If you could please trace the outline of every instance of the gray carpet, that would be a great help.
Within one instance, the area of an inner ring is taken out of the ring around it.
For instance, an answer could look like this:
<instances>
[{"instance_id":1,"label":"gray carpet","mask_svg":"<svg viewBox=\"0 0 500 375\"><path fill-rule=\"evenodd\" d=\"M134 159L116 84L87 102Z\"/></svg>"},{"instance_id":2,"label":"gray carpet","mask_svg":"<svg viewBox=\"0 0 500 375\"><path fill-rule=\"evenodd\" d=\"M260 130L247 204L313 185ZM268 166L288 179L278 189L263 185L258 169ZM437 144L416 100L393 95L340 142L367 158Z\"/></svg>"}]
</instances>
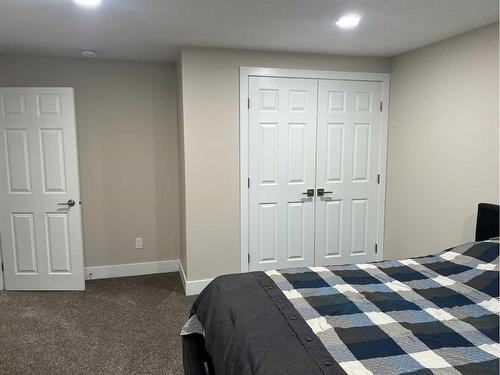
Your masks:
<instances>
[{"instance_id":1,"label":"gray carpet","mask_svg":"<svg viewBox=\"0 0 500 375\"><path fill-rule=\"evenodd\" d=\"M88 281L85 292L0 292L0 374L182 374L181 342L179 333L188 316L189 310L194 298L184 296L181 282L178 273Z\"/></svg>"}]
</instances>

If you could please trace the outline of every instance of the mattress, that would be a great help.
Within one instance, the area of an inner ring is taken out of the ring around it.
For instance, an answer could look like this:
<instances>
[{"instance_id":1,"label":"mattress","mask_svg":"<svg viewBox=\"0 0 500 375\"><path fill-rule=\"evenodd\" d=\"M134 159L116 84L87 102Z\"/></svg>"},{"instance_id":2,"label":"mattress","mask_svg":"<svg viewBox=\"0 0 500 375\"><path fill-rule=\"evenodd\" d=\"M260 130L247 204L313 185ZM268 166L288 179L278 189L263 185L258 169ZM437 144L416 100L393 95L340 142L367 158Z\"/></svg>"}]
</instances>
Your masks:
<instances>
[{"instance_id":1,"label":"mattress","mask_svg":"<svg viewBox=\"0 0 500 375\"><path fill-rule=\"evenodd\" d=\"M499 244L497 240L463 244L435 255L402 260L328 267L309 267L227 275L216 278L196 299L191 310L191 324L198 328L197 332L187 331L189 335L197 335L204 339L204 350L214 374L421 374L498 374L500 350L499 341L499 315L500 311L498 270Z\"/></svg>"}]
</instances>

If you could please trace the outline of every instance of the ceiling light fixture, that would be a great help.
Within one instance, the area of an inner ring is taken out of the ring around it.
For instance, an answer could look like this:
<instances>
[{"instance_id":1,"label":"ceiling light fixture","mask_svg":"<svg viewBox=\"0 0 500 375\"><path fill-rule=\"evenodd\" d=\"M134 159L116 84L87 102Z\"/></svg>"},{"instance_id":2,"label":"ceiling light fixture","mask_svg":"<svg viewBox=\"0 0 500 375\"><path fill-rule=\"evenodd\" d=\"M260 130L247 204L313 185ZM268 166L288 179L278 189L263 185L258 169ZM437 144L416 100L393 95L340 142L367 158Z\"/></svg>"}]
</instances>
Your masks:
<instances>
[{"instance_id":1,"label":"ceiling light fixture","mask_svg":"<svg viewBox=\"0 0 500 375\"><path fill-rule=\"evenodd\" d=\"M341 28L348 29L354 28L358 26L361 19L360 15L354 14L349 14L342 16L336 23L337 26Z\"/></svg>"},{"instance_id":2,"label":"ceiling light fixture","mask_svg":"<svg viewBox=\"0 0 500 375\"><path fill-rule=\"evenodd\" d=\"M92 8L99 6L101 2L101 0L74 0L75 3L83 7Z\"/></svg>"}]
</instances>

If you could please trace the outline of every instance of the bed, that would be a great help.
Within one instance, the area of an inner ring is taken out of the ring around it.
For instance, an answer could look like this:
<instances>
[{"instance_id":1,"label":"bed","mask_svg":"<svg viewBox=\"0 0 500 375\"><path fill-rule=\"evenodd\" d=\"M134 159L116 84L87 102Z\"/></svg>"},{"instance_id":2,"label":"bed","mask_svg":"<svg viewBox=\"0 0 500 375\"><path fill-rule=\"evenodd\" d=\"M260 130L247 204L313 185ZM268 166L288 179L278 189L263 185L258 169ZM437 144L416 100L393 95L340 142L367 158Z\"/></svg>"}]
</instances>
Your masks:
<instances>
[{"instance_id":1,"label":"bed","mask_svg":"<svg viewBox=\"0 0 500 375\"><path fill-rule=\"evenodd\" d=\"M434 255L403 260L327 267L309 267L221 276L212 281L195 300L189 320L183 330L183 352L185 373L191 375L218 374L403 374L499 374L499 304L498 271L499 242L497 238L463 244Z\"/></svg>"}]
</instances>

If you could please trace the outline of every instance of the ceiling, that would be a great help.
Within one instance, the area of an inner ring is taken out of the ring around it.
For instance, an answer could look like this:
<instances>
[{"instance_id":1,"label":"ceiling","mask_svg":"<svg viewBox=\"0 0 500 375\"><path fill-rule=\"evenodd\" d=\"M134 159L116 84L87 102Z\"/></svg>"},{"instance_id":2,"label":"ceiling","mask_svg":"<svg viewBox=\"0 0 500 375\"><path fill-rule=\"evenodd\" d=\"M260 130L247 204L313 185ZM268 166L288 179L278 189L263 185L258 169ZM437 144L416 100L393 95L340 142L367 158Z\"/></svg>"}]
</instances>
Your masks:
<instances>
[{"instance_id":1,"label":"ceiling","mask_svg":"<svg viewBox=\"0 0 500 375\"><path fill-rule=\"evenodd\" d=\"M0 0L0 51L49 55L79 56L80 49L96 49L99 58L158 61L175 61L179 46L188 45L356 55L392 56L498 21L498 0L103 0L100 7L93 9L80 8L70 0ZM358 29L342 30L336 27L335 21L346 12L356 12L363 16Z\"/></svg>"}]
</instances>

